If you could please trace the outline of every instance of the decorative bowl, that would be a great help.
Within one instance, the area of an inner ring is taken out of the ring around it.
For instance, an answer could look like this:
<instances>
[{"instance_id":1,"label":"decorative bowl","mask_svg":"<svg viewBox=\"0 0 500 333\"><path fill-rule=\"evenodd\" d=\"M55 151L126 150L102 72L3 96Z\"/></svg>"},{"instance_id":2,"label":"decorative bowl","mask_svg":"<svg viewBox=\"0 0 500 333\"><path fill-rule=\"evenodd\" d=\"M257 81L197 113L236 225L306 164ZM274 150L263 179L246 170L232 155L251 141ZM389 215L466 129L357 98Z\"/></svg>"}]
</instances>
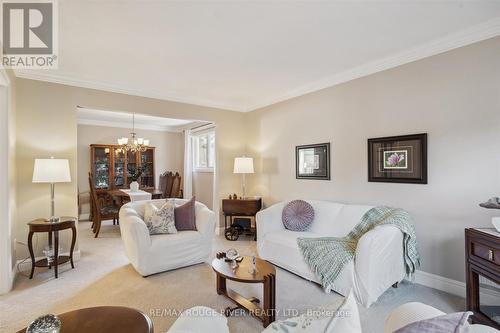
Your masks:
<instances>
[{"instance_id":1,"label":"decorative bowl","mask_svg":"<svg viewBox=\"0 0 500 333\"><path fill-rule=\"evenodd\" d=\"M26 333L59 333L61 326L61 322L58 317L52 314L47 314L36 319L30 324L26 330Z\"/></svg>"}]
</instances>

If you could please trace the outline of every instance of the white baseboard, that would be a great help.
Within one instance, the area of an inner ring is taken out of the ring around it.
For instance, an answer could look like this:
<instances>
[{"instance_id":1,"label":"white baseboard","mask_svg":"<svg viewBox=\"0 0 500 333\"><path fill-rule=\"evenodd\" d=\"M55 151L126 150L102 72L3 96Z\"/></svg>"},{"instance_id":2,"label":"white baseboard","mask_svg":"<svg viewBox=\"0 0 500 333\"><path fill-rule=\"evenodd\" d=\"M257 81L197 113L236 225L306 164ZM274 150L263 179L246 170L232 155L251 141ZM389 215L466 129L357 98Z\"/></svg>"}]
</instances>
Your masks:
<instances>
[{"instance_id":1,"label":"white baseboard","mask_svg":"<svg viewBox=\"0 0 500 333\"><path fill-rule=\"evenodd\" d=\"M226 229L222 226L223 227L217 227L215 231L216 235L224 235L224 230Z\"/></svg>"},{"instance_id":2,"label":"white baseboard","mask_svg":"<svg viewBox=\"0 0 500 333\"><path fill-rule=\"evenodd\" d=\"M415 283L416 283L432 288L436 289L455 295L465 298L466 294L466 286L464 282L459 281L433 274L418 270L415 273Z\"/></svg>"},{"instance_id":3,"label":"white baseboard","mask_svg":"<svg viewBox=\"0 0 500 333\"><path fill-rule=\"evenodd\" d=\"M439 290L461 297L466 298L466 284L463 282L451 279L437 275L418 270L415 273L415 282L422 285ZM497 304L500 299L500 292L495 291L491 289L482 288L480 294L480 298L484 303L489 304Z\"/></svg>"},{"instance_id":4,"label":"white baseboard","mask_svg":"<svg viewBox=\"0 0 500 333\"><path fill-rule=\"evenodd\" d=\"M83 213L85 214L80 214L79 217L79 221L89 221L90 213Z\"/></svg>"}]
</instances>

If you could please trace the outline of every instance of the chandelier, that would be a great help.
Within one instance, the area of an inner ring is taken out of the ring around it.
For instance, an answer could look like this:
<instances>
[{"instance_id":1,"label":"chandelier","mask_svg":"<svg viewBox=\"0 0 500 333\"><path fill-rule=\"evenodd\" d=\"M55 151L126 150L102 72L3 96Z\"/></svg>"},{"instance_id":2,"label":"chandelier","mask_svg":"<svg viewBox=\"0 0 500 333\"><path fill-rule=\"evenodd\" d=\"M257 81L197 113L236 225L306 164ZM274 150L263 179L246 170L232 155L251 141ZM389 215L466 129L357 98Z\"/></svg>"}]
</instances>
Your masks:
<instances>
[{"instance_id":1,"label":"chandelier","mask_svg":"<svg viewBox=\"0 0 500 333\"><path fill-rule=\"evenodd\" d=\"M122 150L134 153L137 152L144 152L148 149L149 145L149 140L142 138L136 138L137 133L135 131L135 112L132 116L133 118L133 126L132 131L129 138L123 137L118 139L118 145L120 145Z\"/></svg>"}]
</instances>

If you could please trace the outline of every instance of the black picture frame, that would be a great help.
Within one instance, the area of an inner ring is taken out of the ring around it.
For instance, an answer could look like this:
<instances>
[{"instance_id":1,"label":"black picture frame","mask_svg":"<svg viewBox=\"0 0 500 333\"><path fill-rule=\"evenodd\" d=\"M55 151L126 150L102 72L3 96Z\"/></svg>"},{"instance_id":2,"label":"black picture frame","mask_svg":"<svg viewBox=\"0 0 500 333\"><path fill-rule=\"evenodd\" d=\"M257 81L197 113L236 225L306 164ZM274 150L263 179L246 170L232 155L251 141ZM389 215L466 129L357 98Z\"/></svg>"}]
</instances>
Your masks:
<instances>
[{"instance_id":1,"label":"black picture frame","mask_svg":"<svg viewBox=\"0 0 500 333\"><path fill-rule=\"evenodd\" d=\"M368 139L368 182L374 182L402 183L421 184L428 184L427 133L376 138Z\"/></svg>"},{"instance_id":2,"label":"black picture frame","mask_svg":"<svg viewBox=\"0 0 500 333\"><path fill-rule=\"evenodd\" d=\"M322 143L318 144L314 144L302 145L296 146L295 152L296 162L296 179L319 180L330 180L330 143ZM313 158L318 160L312 163L318 164L314 167L314 165L311 173L305 173L300 171L300 163L305 161L300 161L301 157L301 150L310 150L313 149L315 157Z\"/></svg>"}]
</instances>

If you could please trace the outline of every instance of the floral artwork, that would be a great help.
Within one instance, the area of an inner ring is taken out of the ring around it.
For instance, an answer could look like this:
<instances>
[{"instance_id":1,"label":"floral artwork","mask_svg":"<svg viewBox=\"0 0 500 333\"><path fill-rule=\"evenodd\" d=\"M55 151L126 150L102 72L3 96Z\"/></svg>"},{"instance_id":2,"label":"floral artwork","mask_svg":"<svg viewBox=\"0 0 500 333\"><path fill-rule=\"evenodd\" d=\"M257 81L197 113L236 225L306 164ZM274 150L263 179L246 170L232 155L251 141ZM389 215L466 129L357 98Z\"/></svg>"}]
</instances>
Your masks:
<instances>
[{"instance_id":1,"label":"floral artwork","mask_svg":"<svg viewBox=\"0 0 500 333\"><path fill-rule=\"evenodd\" d=\"M427 184L427 133L415 134L387 137L372 138L368 139L368 182L374 182L407 183L420 184Z\"/></svg>"},{"instance_id":2,"label":"floral artwork","mask_svg":"<svg viewBox=\"0 0 500 333\"><path fill-rule=\"evenodd\" d=\"M388 150L383 152L383 168L386 169L407 169L408 167L408 151L406 150Z\"/></svg>"}]
</instances>

